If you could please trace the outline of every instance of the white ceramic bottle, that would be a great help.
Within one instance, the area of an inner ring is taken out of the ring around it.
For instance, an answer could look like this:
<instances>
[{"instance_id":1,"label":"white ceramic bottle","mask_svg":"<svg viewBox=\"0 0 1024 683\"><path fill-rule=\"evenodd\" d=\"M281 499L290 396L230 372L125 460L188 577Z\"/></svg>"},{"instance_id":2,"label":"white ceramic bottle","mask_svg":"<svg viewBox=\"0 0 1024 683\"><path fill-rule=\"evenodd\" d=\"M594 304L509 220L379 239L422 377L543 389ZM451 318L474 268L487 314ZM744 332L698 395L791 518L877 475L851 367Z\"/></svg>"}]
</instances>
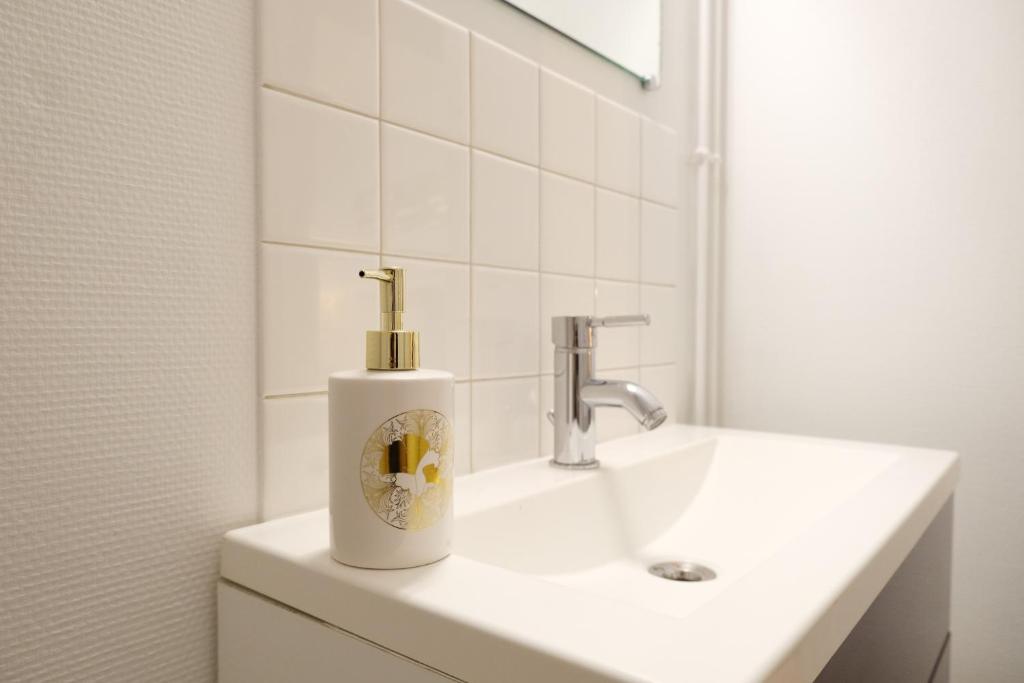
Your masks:
<instances>
[{"instance_id":1,"label":"white ceramic bottle","mask_svg":"<svg viewBox=\"0 0 1024 683\"><path fill-rule=\"evenodd\" d=\"M446 371L419 369L419 333L403 329L404 295L404 271L399 268L385 268L379 271L361 271L358 276L380 280L381 329L366 332L366 369L333 373L329 378L330 502L332 557L342 563L365 568L388 569L412 567L437 561L449 554L452 520L454 437L453 420L454 376Z\"/></svg>"}]
</instances>

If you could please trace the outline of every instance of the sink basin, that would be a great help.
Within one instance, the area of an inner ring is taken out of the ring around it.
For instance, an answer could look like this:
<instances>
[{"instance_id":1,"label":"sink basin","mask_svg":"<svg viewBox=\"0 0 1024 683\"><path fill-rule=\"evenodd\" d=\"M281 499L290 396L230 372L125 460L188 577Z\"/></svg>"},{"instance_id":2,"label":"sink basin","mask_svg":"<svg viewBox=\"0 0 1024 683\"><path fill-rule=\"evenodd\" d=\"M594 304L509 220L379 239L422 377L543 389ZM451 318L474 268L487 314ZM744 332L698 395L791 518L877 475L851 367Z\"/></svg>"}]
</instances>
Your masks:
<instances>
[{"instance_id":1,"label":"sink basin","mask_svg":"<svg viewBox=\"0 0 1024 683\"><path fill-rule=\"evenodd\" d=\"M335 563L329 556L326 510L277 520L227 534L221 572L228 579L453 676L471 681L508 680L706 681L813 680L869 606L951 494L957 474L957 457L947 452L679 426L672 426L599 446L600 470L560 471L537 459L457 479L453 556L431 566L399 571L358 570ZM647 571L653 564L685 560L711 569L713 580L672 582Z\"/></svg>"},{"instance_id":2,"label":"sink basin","mask_svg":"<svg viewBox=\"0 0 1024 683\"><path fill-rule=\"evenodd\" d=\"M814 442L760 439L733 435L715 437L643 458L632 457L627 444L618 444L614 456L604 458L603 469L586 472L542 471L546 485L530 494L497 502L490 493L507 479L535 475L536 466L517 472L489 472L459 500L454 552L473 559L681 618L728 588L861 489L899 457L892 452L844 447L823 448ZM718 574L714 583L681 587L646 574L649 566L658 562L678 559L701 562Z\"/></svg>"}]
</instances>

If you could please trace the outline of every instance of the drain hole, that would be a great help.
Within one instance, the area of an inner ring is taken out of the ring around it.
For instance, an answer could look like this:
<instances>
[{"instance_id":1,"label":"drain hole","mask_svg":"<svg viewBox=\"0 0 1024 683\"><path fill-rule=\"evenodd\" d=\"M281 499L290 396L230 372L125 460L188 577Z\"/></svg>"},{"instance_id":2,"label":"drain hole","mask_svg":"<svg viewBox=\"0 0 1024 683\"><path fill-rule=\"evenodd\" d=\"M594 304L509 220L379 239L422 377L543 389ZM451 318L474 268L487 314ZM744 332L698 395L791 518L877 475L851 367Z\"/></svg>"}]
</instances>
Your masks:
<instances>
[{"instance_id":1,"label":"drain hole","mask_svg":"<svg viewBox=\"0 0 1024 683\"><path fill-rule=\"evenodd\" d=\"M716 578L715 572L707 567L693 562L683 561L660 562L649 567L649 572L658 577L674 581L691 582L708 581Z\"/></svg>"}]
</instances>

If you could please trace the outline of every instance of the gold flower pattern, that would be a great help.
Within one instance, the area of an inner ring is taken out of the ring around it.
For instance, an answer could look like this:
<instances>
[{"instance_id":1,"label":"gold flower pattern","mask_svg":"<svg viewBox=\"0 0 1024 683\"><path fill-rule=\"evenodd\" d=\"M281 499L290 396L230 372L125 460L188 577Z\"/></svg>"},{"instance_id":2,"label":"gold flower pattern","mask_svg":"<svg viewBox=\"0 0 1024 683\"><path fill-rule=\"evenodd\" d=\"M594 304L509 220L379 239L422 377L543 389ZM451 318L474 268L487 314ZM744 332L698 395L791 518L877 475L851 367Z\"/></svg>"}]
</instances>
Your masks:
<instances>
[{"instance_id":1,"label":"gold flower pattern","mask_svg":"<svg viewBox=\"0 0 1024 683\"><path fill-rule=\"evenodd\" d=\"M430 410L411 410L390 418L380 425L366 442L361 459L361 484L366 501L381 520L398 529L414 531L431 527L447 513L451 500L453 476L453 457L452 430L449 420L441 413Z\"/></svg>"}]
</instances>

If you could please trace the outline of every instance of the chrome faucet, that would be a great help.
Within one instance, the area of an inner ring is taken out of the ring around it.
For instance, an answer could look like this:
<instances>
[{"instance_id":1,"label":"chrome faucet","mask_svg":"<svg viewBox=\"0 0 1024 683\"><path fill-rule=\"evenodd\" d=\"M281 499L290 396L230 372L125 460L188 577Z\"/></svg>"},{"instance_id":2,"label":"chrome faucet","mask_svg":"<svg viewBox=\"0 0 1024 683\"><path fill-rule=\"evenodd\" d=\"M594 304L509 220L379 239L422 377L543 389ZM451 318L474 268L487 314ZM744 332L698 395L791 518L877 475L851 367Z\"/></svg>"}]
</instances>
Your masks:
<instances>
[{"instance_id":1,"label":"chrome faucet","mask_svg":"<svg viewBox=\"0 0 1024 683\"><path fill-rule=\"evenodd\" d=\"M550 464L559 467L577 469L595 468L600 464L595 456L596 432L594 408L608 406L625 408L647 430L654 429L665 421L667 414L660 402L648 390L632 382L594 378L594 364L595 328L650 324L650 315L643 314L597 318L589 316L561 316L552 318L552 340L554 344L554 410L548 413L548 419L554 424L554 454Z\"/></svg>"}]
</instances>

